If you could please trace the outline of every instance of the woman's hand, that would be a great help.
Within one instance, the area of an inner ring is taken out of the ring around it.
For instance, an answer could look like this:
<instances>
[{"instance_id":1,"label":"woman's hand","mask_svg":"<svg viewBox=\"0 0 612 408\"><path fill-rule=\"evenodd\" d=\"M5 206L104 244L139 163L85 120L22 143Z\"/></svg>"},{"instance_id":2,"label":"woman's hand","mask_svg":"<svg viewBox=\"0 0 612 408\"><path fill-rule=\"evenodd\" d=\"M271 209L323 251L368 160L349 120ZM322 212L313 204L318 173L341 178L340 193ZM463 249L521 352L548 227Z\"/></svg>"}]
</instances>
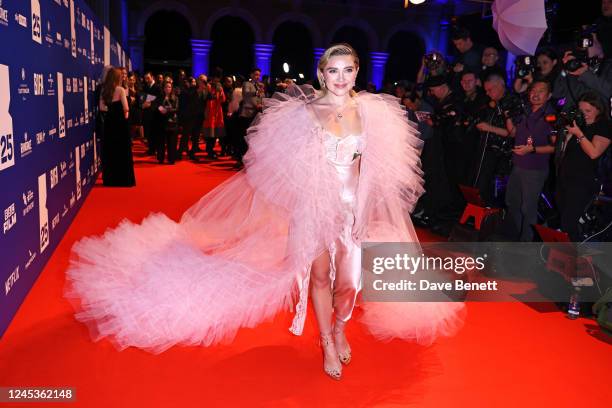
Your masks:
<instances>
[{"instance_id":1,"label":"woman's hand","mask_svg":"<svg viewBox=\"0 0 612 408\"><path fill-rule=\"evenodd\" d=\"M584 137L584 133L582 131L577 125L575 120L574 120L572 125L570 126L566 126L568 133L579 138L582 137Z\"/></svg>"},{"instance_id":2,"label":"woman's hand","mask_svg":"<svg viewBox=\"0 0 612 408\"><path fill-rule=\"evenodd\" d=\"M513 148L513 153L522 156L533 152L533 146L531 145L518 145Z\"/></svg>"}]
</instances>

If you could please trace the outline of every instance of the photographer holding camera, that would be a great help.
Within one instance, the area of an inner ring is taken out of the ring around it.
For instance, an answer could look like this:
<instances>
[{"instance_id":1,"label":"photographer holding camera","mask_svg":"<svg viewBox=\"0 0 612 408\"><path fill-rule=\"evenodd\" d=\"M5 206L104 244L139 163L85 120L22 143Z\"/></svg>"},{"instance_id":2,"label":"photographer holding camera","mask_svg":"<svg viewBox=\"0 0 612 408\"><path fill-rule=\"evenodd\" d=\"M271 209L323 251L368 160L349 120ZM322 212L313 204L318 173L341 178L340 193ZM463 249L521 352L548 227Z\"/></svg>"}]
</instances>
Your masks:
<instances>
[{"instance_id":1,"label":"photographer holding camera","mask_svg":"<svg viewBox=\"0 0 612 408\"><path fill-rule=\"evenodd\" d=\"M505 81L500 75L492 74L484 81L484 88L489 100L488 106L482 111L480 117L484 119L475 126L480 132L480 145L474 171L474 185L479 189L481 197L488 206L494 206L495 202L494 191L494 179L496 174L508 174L511 152L508 137L509 133L506 127L506 118L505 109L501 106L506 106L511 99L505 88Z\"/></svg>"},{"instance_id":2,"label":"photographer holding camera","mask_svg":"<svg viewBox=\"0 0 612 408\"><path fill-rule=\"evenodd\" d=\"M536 80L542 80L546 81L552 85L554 85L561 71L561 66L556 53L552 48L544 48L536 52L535 57L527 56L518 56L515 62L515 72L516 78L513 85L514 91L519 94L527 92L531 84Z\"/></svg>"},{"instance_id":3,"label":"photographer holding camera","mask_svg":"<svg viewBox=\"0 0 612 408\"><path fill-rule=\"evenodd\" d=\"M461 125L462 109L461 96L453 92L448 84L446 76L431 76L425 84L434 103L434 112L427 121L433 129L433 135L425 141L421 157L423 167L426 193L422 197L420 201L424 211L417 223L425 227L430 227L432 232L442 235L449 235L452 223L458 218L465 204L458 187L465 172L466 163L464 151L466 145L463 139L463 130Z\"/></svg>"},{"instance_id":4,"label":"photographer holding camera","mask_svg":"<svg viewBox=\"0 0 612 408\"><path fill-rule=\"evenodd\" d=\"M554 151L554 140L548 140L553 130L546 120L546 115L553 114L554 110L548 103L551 97L550 83L542 80L535 80L529 90L529 111L507 122L507 126L510 136L515 138L515 144L512 155L513 166L506 189L505 201L507 206L506 233L509 237L524 242L531 242L533 238L532 225L536 224L538 203L540 194L548 177L550 156Z\"/></svg>"},{"instance_id":5,"label":"photographer holding camera","mask_svg":"<svg viewBox=\"0 0 612 408\"><path fill-rule=\"evenodd\" d=\"M606 107L597 93L593 92L587 92L580 97L578 104L579 109L582 114L568 126L566 135L562 135L560 158L557 164L557 202L560 211L562 228L574 242L582 239L579 232L579 220L586 208L593 199L599 188L599 182L597 178L597 168L598 160L610 145L612 136L611 125L607 118L608 114Z\"/></svg>"}]
</instances>

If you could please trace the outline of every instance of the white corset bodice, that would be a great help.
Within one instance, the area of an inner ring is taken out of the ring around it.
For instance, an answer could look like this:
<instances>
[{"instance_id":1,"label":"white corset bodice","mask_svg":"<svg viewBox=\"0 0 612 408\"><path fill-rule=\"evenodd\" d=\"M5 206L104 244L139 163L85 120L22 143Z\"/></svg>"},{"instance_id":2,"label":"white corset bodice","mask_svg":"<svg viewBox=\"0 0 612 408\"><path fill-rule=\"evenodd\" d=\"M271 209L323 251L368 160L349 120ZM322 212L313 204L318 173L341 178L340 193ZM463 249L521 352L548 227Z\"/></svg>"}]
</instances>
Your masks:
<instances>
[{"instance_id":1,"label":"white corset bodice","mask_svg":"<svg viewBox=\"0 0 612 408\"><path fill-rule=\"evenodd\" d=\"M352 206L355 202L359 177L359 170L360 156L362 149L363 141L361 135L350 135L343 138L339 138L328 132L325 132L324 142L326 149L326 155L329 162L336 169L339 178L342 183L342 201Z\"/></svg>"}]
</instances>

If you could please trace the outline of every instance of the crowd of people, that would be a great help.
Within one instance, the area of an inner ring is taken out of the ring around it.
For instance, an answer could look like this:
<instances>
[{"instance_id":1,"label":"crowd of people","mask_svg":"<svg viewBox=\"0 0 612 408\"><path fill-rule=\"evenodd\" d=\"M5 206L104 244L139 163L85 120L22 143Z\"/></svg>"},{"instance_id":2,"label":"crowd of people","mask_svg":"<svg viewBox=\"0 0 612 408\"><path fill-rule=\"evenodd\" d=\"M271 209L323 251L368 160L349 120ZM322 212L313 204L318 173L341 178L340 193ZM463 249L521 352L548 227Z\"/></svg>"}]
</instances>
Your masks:
<instances>
[{"instance_id":1,"label":"crowd of people","mask_svg":"<svg viewBox=\"0 0 612 408\"><path fill-rule=\"evenodd\" d=\"M604 0L602 4L602 16L594 25L583 30L574 45L540 48L534 57L522 56L517 58L513 72L509 76L499 63L499 51L493 47L482 47L472 41L469 31L457 27L451 36L458 55L453 61L437 52L425 55L416 83L400 81L394 91L419 127L425 144L422 154L422 163L425 176L426 190L414 217L415 223L447 236L465 208L464 186L476 188L486 206L506 208L506 215L498 232L506 239L527 242L534 240L534 225L543 223L567 233L571 241L584 241L595 231L585 220L597 197L612 196L612 162L610 144L612 133L609 108L612 95L612 2ZM609 228L612 210L606 203L597 228Z\"/></svg>"},{"instance_id":2,"label":"crowd of people","mask_svg":"<svg viewBox=\"0 0 612 408\"><path fill-rule=\"evenodd\" d=\"M612 93L612 44L610 31L612 10L609 0L602 2L602 18L580 37L581 41L564 49L549 47L539 49L534 57L519 57L510 76L500 64L500 49L475 43L466 29L454 28L451 38L458 54L453 60L435 52L425 55L415 82L399 81L380 90L371 84L366 87L366 92L384 92L396 95L418 128L425 143L422 158L426 190L414 215L415 224L447 236L466 205L461 186L476 187L486 206L506 207L507 213L502 231L507 238L523 241L534 240L533 224L546 222L567 232L572 240L583 240L586 234L579 221L599 191L609 186L611 177L609 104ZM220 144L220 155L234 157L236 170L242 168L242 159L248 148L245 135L255 116L262 111L263 99L292 86L294 81L284 78L271 82L269 77L261 78L261 69L253 68L248 78L224 75L218 68L209 76L188 77L182 69L177 76L147 72L141 77L122 68L112 68L106 77L100 93L100 110L106 117L106 128L103 152L104 184L109 185L135 185L131 153L131 137L143 137L151 154L161 163L173 164L184 157L197 162L202 139L207 159L217 160L216 143ZM547 207L542 208L542 194Z\"/></svg>"}]
</instances>

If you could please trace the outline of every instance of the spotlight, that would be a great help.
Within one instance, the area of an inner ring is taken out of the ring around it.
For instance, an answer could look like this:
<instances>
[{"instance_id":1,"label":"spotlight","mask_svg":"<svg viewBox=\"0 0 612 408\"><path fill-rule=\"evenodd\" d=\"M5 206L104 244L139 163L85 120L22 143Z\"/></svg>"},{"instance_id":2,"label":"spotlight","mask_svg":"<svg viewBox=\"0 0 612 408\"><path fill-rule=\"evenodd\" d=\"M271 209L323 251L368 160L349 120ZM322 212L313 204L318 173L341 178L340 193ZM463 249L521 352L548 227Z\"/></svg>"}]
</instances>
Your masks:
<instances>
[{"instance_id":1,"label":"spotlight","mask_svg":"<svg viewBox=\"0 0 612 408\"><path fill-rule=\"evenodd\" d=\"M299 73L298 75L300 79L304 79L304 74L303 73Z\"/></svg>"},{"instance_id":2,"label":"spotlight","mask_svg":"<svg viewBox=\"0 0 612 408\"><path fill-rule=\"evenodd\" d=\"M289 64L285 62L284 64L283 62L283 70L285 73L289 73Z\"/></svg>"}]
</instances>

